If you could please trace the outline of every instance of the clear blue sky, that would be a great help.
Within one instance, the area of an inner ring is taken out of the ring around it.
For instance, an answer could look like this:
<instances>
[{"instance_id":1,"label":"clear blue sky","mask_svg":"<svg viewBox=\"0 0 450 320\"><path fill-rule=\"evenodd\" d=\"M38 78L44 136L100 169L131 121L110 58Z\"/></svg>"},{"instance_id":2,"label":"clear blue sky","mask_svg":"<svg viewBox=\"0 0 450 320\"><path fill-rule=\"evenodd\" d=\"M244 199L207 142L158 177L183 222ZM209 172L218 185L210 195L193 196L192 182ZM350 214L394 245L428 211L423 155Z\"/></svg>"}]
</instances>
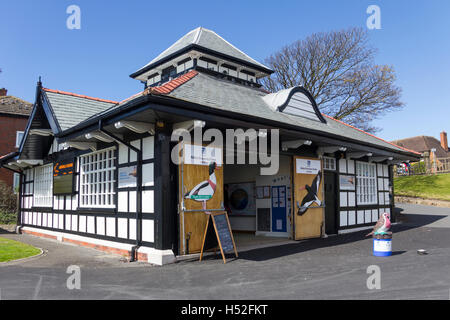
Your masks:
<instances>
[{"instance_id":1,"label":"clear blue sky","mask_svg":"<svg viewBox=\"0 0 450 320\"><path fill-rule=\"evenodd\" d=\"M180 1L118 1L72 0L10 1L2 0L0 14L0 67L3 71L0 75L0 87L6 87L10 94L34 102L35 87L38 77L42 76L44 87L78 93L113 100L121 100L141 90L142 84L128 76L145 64L187 32L199 26L211 29L262 63L266 57L283 46L314 32L336 30L356 26L366 27L366 8L372 4L380 5L382 29L369 31L371 44L379 50L376 57L376 63L393 65L398 75L397 83L403 90L402 100L406 103L403 110L385 116L374 124L384 129L377 135L389 140L423 134L438 137L441 130L450 131L450 0L420 1L343 0L293 1L274 0ZM81 30L70 30L66 28L66 9L71 3L81 7Z\"/></svg>"}]
</instances>

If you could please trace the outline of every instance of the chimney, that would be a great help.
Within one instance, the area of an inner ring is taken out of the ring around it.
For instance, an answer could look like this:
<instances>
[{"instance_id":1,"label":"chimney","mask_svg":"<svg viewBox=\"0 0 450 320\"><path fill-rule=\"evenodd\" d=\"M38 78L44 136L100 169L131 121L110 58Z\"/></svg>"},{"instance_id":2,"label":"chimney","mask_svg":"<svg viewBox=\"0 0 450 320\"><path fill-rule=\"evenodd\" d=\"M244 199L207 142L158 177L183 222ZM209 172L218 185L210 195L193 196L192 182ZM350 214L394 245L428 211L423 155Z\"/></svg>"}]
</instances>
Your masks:
<instances>
[{"instance_id":1,"label":"chimney","mask_svg":"<svg viewBox=\"0 0 450 320\"><path fill-rule=\"evenodd\" d=\"M440 133L440 139L441 145L445 151L448 151L449 150L448 146L447 133L444 131Z\"/></svg>"},{"instance_id":2,"label":"chimney","mask_svg":"<svg viewBox=\"0 0 450 320\"><path fill-rule=\"evenodd\" d=\"M3 88L1 88L0 91L0 96L6 96L7 94L7 89Z\"/></svg>"}]
</instances>

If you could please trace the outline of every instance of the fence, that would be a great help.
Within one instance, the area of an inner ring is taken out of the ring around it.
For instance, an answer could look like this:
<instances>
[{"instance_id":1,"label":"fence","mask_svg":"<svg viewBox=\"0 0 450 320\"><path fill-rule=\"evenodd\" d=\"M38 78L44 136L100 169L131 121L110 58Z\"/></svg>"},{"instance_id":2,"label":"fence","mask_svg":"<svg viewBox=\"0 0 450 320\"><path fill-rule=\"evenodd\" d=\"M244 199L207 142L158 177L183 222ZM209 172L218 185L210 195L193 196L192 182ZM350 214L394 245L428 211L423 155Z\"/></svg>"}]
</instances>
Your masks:
<instances>
[{"instance_id":1,"label":"fence","mask_svg":"<svg viewBox=\"0 0 450 320\"><path fill-rule=\"evenodd\" d=\"M437 174L446 173L450 173L450 158L438 158L430 160L430 157L426 157L419 162L412 163L404 165L398 165L394 166L394 176L417 175Z\"/></svg>"}]
</instances>

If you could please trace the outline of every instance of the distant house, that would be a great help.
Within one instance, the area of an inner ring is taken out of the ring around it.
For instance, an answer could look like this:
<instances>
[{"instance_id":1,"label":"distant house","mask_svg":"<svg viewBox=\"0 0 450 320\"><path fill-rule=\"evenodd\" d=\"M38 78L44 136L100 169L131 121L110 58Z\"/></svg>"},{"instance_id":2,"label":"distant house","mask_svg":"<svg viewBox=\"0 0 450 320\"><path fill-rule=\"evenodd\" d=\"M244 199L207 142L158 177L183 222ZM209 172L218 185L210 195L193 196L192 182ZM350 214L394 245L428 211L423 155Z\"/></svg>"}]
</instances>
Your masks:
<instances>
[{"instance_id":1,"label":"distant house","mask_svg":"<svg viewBox=\"0 0 450 320\"><path fill-rule=\"evenodd\" d=\"M440 135L440 141L434 137L428 136L419 136L413 137L392 141L392 143L402 147L422 153L422 155L427 151L430 155L431 158L434 150L435 158L450 158L450 151L448 145L447 134L444 130Z\"/></svg>"},{"instance_id":2,"label":"distant house","mask_svg":"<svg viewBox=\"0 0 450 320\"><path fill-rule=\"evenodd\" d=\"M1 87L0 92L0 154L5 154L17 151L20 145L28 119L32 109L32 104L21 99L7 94L7 90ZM17 189L19 176L18 174L14 174L10 171L3 168L0 171L0 180L5 182L7 185L16 187Z\"/></svg>"}]
</instances>

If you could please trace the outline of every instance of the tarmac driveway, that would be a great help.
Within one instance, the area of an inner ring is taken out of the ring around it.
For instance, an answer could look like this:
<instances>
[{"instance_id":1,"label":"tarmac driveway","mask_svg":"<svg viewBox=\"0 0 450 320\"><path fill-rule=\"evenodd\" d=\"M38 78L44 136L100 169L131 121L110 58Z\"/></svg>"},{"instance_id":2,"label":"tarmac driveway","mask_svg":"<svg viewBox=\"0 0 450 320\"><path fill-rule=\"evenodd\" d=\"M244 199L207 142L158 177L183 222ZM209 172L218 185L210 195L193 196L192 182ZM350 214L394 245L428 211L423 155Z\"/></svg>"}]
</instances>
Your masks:
<instances>
[{"instance_id":1,"label":"tarmac driveway","mask_svg":"<svg viewBox=\"0 0 450 320\"><path fill-rule=\"evenodd\" d=\"M143 263L125 263L120 256L105 254L95 250L26 235L0 235L32 244L45 250L43 256L20 262L0 265L0 291L2 299L199 299L203 300L218 299L449 299L450 293L450 217L450 209L424 206L400 204L402 211L401 224L393 225L393 257L372 257L372 240L365 237L366 231L254 250L240 253L239 259L223 264L221 257L209 257L203 261L185 261L162 267L151 266ZM69 265L78 265L81 271L81 289L68 290L66 283L69 276L66 272ZM367 268L372 265L380 266L381 273L381 289L369 290L366 285L368 276ZM417 249L428 249L428 255L417 255Z\"/></svg>"}]
</instances>

